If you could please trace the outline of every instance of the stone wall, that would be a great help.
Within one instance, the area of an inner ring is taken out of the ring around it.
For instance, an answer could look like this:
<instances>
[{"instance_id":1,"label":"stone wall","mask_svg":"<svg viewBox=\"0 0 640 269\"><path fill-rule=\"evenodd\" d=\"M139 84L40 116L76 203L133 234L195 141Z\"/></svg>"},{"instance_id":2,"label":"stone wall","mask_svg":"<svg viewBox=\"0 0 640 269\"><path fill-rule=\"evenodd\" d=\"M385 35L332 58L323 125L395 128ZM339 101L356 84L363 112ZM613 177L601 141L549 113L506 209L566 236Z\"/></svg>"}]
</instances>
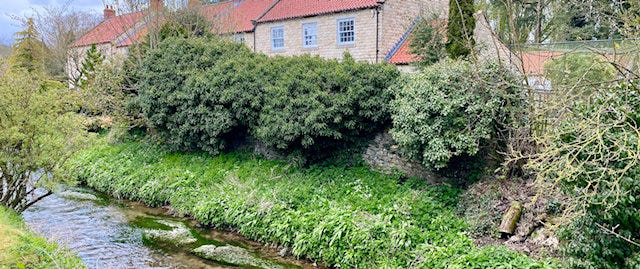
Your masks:
<instances>
[{"instance_id":1,"label":"stone wall","mask_svg":"<svg viewBox=\"0 0 640 269\"><path fill-rule=\"evenodd\" d=\"M385 173L389 173L400 172L409 177L416 177L424 179L434 183L438 183L442 181L430 170L424 167L421 163L410 160L407 158L400 155L397 146L388 132L383 132L385 133L378 134L366 149L362 156L363 160L373 168L374 170Z\"/></svg>"}]
</instances>

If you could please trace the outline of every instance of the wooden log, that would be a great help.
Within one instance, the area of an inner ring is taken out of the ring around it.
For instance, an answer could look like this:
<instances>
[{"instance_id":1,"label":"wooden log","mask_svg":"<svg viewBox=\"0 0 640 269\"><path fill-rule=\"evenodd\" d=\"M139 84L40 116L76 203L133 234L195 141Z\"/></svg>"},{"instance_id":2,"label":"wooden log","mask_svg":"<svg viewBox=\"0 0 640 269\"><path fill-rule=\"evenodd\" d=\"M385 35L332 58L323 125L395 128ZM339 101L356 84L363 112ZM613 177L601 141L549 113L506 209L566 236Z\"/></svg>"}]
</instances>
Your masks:
<instances>
[{"instance_id":1,"label":"wooden log","mask_svg":"<svg viewBox=\"0 0 640 269\"><path fill-rule=\"evenodd\" d=\"M516 201L511 202L509 210L504 214L499 228L500 233L510 235L514 234L517 224L521 216L522 210L522 205Z\"/></svg>"}]
</instances>

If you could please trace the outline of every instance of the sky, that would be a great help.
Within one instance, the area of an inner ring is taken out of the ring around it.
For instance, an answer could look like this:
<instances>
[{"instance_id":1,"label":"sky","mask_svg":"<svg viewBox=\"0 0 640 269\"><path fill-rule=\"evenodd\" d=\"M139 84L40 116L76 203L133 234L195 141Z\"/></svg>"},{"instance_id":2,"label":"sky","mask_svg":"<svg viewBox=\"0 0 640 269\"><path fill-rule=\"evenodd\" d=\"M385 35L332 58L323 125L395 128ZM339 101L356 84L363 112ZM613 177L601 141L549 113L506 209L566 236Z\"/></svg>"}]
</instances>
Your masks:
<instances>
[{"instance_id":1,"label":"sky","mask_svg":"<svg viewBox=\"0 0 640 269\"><path fill-rule=\"evenodd\" d=\"M94 12L101 15L105 0L0 0L0 44L9 45L14 42L14 33L21 29L20 23L12 17L27 17L31 14L34 14L34 10L41 10L47 6L68 6L70 9Z\"/></svg>"}]
</instances>

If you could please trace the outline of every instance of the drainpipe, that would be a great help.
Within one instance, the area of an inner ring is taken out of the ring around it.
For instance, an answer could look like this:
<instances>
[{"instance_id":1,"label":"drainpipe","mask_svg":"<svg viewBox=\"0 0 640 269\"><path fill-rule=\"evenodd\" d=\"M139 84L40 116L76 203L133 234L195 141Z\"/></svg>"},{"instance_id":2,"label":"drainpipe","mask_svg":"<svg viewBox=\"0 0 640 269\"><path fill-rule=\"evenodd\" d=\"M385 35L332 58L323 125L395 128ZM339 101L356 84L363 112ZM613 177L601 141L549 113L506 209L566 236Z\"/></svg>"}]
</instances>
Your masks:
<instances>
[{"instance_id":1,"label":"drainpipe","mask_svg":"<svg viewBox=\"0 0 640 269\"><path fill-rule=\"evenodd\" d=\"M253 39L253 51L256 52L256 32L257 24L257 20L251 20L251 21L253 25L253 35L252 33Z\"/></svg>"},{"instance_id":2,"label":"drainpipe","mask_svg":"<svg viewBox=\"0 0 640 269\"><path fill-rule=\"evenodd\" d=\"M376 23L376 47L375 64L379 63L380 44L380 40L379 35L380 37L379 31L380 33L379 24L380 10L384 4L385 0L378 0L377 3L378 4L375 9Z\"/></svg>"}]
</instances>

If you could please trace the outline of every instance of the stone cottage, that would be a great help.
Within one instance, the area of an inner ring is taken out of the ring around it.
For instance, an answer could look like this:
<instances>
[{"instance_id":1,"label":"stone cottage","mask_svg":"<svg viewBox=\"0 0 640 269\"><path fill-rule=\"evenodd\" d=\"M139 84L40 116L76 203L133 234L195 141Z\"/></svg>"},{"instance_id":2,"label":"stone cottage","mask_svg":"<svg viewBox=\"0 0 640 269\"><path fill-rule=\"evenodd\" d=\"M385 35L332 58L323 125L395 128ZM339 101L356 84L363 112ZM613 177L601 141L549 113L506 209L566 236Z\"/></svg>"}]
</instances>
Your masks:
<instances>
[{"instance_id":1,"label":"stone cottage","mask_svg":"<svg viewBox=\"0 0 640 269\"><path fill-rule=\"evenodd\" d=\"M196 0L190 0L185 8L196 9L214 25L212 32L229 36L239 42L243 42L253 50L270 55L291 55L310 54L328 58L341 58L345 52L349 52L357 61L367 61L372 63L387 62L396 63L389 60L400 58L405 60L402 64L408 63L407 59L412 59L407 49L400 49L406 36L421 14L436 14L446 16L448 4L447 0L231 0L208 4L201 4ZM94 43L107 57L117 55L126 55L132 45L142 42L152 22L160 17L165 7L162 0L150 0L149 9L127 14L117 15L115 6L105 6L103 21L75 42L69 54L68 71L71 77L77 76L79 67L88 48Z\"/></svg>"}]
</instances>

